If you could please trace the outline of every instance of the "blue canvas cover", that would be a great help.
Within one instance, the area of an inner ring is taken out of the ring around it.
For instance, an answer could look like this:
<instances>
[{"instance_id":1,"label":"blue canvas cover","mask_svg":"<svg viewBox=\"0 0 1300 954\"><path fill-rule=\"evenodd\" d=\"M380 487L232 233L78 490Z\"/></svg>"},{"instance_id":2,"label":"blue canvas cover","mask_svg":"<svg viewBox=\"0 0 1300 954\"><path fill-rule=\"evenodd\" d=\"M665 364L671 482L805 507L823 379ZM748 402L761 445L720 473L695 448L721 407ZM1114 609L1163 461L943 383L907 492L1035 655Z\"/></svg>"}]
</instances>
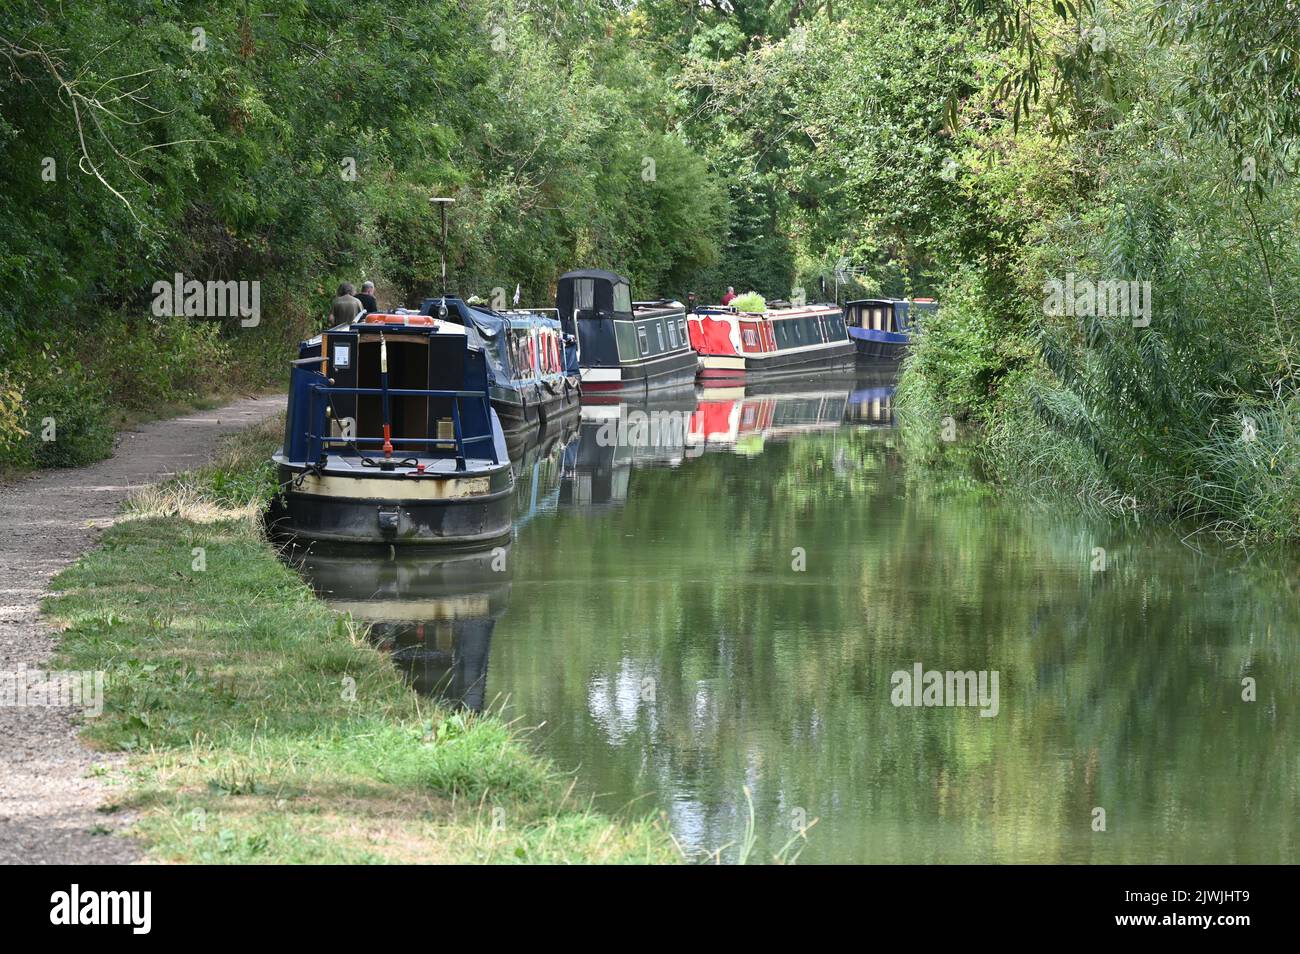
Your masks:
<instances>
[{"instance_id":1,"label":"blue canvas cover","mask_svg":"<svg viewBox=\"0 0 1300 954\"><path fill-rule=\"evenodd\" d=\"M507 331L511 327L532 326L549 328L558 332L562 329L558 320L539 313L522 314L516 313L508 317L484 308L475 307L458 298L448 297L425 299L420 309L422 314L436 316L440 314L440 306L445 303L448 320L455 321L465 327L470 346L482 350L486 356L493 383L505 387L517 380L512 364ZM576 349L567 346L564 350L565 373L578 373ZM530 368L529 374L522 377L535 377Z\"/></svg>"}]
</instances>

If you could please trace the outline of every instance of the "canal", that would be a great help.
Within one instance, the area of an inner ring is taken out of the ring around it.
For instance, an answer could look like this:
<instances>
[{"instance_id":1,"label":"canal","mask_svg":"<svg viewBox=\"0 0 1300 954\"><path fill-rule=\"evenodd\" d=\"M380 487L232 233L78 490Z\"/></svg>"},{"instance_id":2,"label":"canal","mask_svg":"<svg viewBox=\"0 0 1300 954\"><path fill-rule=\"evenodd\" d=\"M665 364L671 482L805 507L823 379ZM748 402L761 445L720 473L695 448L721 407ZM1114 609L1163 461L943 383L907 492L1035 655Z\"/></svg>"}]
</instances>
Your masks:
<instances>
[{"instance_id":1,"label":"canal","mask_svg":"<svg viewBox=\"0 0 1300 954\"><path fill-rule=\"evenodd\" d=\"M322 552L309 555L304 570L324 599L372 625L372 636L421 692L474 709L490 708L535 729L530 736L605 811L662 812L686 852L727 862L795 857L804 862L1294 862L1300 787L1300 741L1292 714L1297 687L1297 565L1290 555L1231 549L1172 529L1090 519L1025 504L970 481L911 468L893 419L889 378L858 373L754 388L682 393L642 403L590 404L519 455L515 537L509 544L476 554L397 554L395 559Z\"/></svg>"}]
</instances>

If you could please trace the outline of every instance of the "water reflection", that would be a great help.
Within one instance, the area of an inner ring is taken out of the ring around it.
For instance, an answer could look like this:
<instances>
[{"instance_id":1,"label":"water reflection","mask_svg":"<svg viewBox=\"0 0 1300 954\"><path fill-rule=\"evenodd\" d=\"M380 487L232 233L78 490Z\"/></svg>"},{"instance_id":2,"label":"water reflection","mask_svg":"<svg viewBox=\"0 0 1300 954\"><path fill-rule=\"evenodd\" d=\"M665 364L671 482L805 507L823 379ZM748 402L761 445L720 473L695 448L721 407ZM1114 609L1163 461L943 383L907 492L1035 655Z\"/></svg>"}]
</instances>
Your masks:
<instances>
[{"instance_id":1,"label":"water reflection","mask_svg":"<svg viewBox=\"0 0 1300 954\"><path fill-rule=\"evenodd\" d=\"M538 515L564 508L596 512L626 503L630 475L635 467L662 466L673 468L705 452L761 453L764 442L836 427L859 410L855 403L865 392L861 376L840 376L831 380L788 381L781 391L770 387L690 388L633 401L603 398L511 447L516 483L516 536ZM508 607L511 589L511 543L483 550L401 549L317 545L292 549L290 556L319 595L332 608L368 625L372 644L389 654L415 690L451 705L481 711L490 700L487 689L489 654L494 628ZM597 683L590 703L612 727L627 702L627 674L622 674L609 694ZM888 386L869 378L872 397L865 400L865 414L877 423L889 423Z\"/></svg>"},{"instance_id":2,"label":"water reflection","mask_svg":"<svg viewBox=\"0 0 1300 954\"><path fill-rule=\"evenodd\" d=\"M689 456L687 424L697 407L694 388L685 390L658 396L653 400L605 400L583 403L577 432L564 448L558 503L561 507L594 510L621 506L627 501L629 481L634 467L662 466L676 468Z\"/></svg>"},{"instance_id":3,"label":"water reflection","mask_svg":"<svg viewBox=\"0 0 1300 954\"><path fill-rule=\"evenodd\" d=\"M801 819L814 820L803 858L810 861L1132 862L1291 861L1297 856L1300 732L1292 713L1300 678L1296 563L1291 556L1190 548L1168 529L1126 527L1029 509L965 480L909 469L893 421L891 381L870 376L783 382L775 388L701 391L658 400L583 406L581 416L522 454L517 464L517 532L501 573L487 555L465 562L399 552L398 561L309 562L308 571L335 604L371 620L401 663L405 646L429 668L408 668L417 687L472 706L508 696L510 714L547 727L541 744L609 808L662 809L687 849L732 858L749 818L743 788L753 792L758 857L771 856ZM928 669L1000 672L1000 714L983 719L975 709L898 709L890 703L891 674L920 662ZM1243 679L1256 680L1258 702L1242 701ZM1091 829L1096 807L1107 812L1107 832ZM1091 568L1098 547L1107 553L1104 573Z\"/></svg>"},{"instance_id":4,"label":"water reflection","mask_svg":"<svg viewBox=\"0 0 1300 954\"><path fill-rule=\"evenodd\" d=\"M479 712L487 702L488 661L493 632L510 599L510 543L481 552L434 550L386 552L314 546L298 553L303 573L328 606L369 626L369 638L375 646L388 654L416 691Z\"/></svg>"}]
</instances>

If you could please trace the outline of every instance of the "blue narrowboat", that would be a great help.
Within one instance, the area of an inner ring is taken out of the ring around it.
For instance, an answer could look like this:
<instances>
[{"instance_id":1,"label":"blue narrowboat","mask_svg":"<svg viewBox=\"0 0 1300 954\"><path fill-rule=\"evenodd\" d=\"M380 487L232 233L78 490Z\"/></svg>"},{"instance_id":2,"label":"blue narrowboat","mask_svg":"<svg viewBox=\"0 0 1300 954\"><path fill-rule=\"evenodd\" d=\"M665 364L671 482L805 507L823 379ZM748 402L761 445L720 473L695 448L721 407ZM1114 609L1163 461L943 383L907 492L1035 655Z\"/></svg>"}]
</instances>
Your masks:
<instances>
[{"instance_id":1,"label":"blue narrowboat","mask_svg":"<svg viewBox=\"0 0 1300 954\"><path fill-rule=\"evenodd\" d=\"M897 360L902 357L909 345L915 325L925 314L937 312L938 306L934 299L918 298L911 301L895 299L866 299L846 302L845 315L849 334L860 356L873 359Z\"/></svg>"},{"instance_id":2,"label":"blue narrowboat","mask_svg":"<svg viewBox=\"0 0 1300 954\"><path fill-rule=\"evenodd\" d=\"M494 311L481 305L471 305L454 296L425 299L420 308L420 314L459 324L465 329L472 345L481 348L486 356L492 405L496 409L508 442L512 447L531 435L538 427L578 410L580 381L576 343L565 339L559 320L539 310Z\"/></svg>"},{"instance_id":3,"label":"blue narrowboat","mask_svg":"<svg viewBox=\"0 0 1300 954\"><path fill-rule=\"evenodd\" d=\"M583 392L639 392L691 384L697 369L697 358L688 338L685 307L678 301L632 301L629 280L612 272L592 268L565 273L557 283L557 310L564 333L576 340L576 358L581 371Z\"/></svg>"},{"instance_id":4,"label":"blue narrowboat","mask_svg":"<svg viewBox=\"0 0 1300 954\"><path fill-rule=\"evenodd\" d=\"M274 529L311 540L397 544L471 544L498 539L510 533L514 482L503 430L491 403L489 359L485 347L460 324L426 315L371 313L301 343L292 368L284 445L274 457L282 488L270 515Z\"/></svg>"}]
</instances>

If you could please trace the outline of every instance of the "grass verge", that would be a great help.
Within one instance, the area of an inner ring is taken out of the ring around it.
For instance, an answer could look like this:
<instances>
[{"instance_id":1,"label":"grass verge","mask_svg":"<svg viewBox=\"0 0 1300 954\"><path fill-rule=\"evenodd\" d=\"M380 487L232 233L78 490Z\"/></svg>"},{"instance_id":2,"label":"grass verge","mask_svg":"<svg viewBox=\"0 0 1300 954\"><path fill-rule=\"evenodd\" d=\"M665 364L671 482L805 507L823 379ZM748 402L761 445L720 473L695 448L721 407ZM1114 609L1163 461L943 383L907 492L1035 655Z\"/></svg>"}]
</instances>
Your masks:
<instances>
[{"instance_id":1,"label":"grass verge","mask_svg":"<svg viewBox=\"0 0 1300 954\"><path fill-rule=\"evenodd\" d=\"M681 858L659 820L609 818L574 800L574 782L527 748L519 730L495 717L443 711L414 694L350 620L333 615L263 539L246 503L266 486L260 465L279 428L273 423L234 439L216 464L168 482L130 505L130 516L105 533L100 547L57 578L46 611L65 626L58 668L106 673L104 714L88 721L83 736L95 747L129 752L130 787L115 806L140 812L135 828L156 860L179 862L354 863L411 862L672 862Z\"/></svg>"}]
</instances>

